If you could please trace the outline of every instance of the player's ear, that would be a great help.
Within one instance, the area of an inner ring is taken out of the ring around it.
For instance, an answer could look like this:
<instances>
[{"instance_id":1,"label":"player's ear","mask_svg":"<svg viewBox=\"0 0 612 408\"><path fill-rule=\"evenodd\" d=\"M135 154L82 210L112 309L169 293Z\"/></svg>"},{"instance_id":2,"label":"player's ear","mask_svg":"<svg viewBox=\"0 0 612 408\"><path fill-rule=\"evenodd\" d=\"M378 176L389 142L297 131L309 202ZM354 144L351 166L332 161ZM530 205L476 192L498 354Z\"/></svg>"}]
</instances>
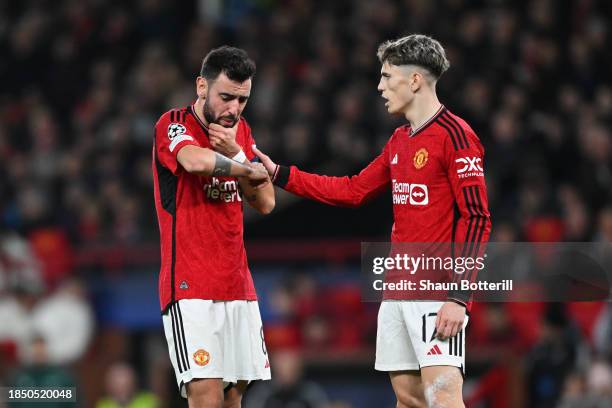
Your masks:
<instances>
[{"instance_id":1,"label":"player's ear","mask_svg":"<svg viewBox=\"0 0 612 408\"><path fill-rule=\"evenodd\" d=\"M418 71L414 71L410 76L410 85L411 89L413 92L417 92L421 86L421 82L424 78L423 77Z\"/></svg>"},{"instance_id":2,"label":"player's ear","mask_svg":"<svg viewBox=\"0 0 612 408\"><path fill-rule=\"evenodd\" d=\"M207 80L203 77L199 75L196 79L196 91L199 98L204 99L205 99L208 91L208 84Z\"/></svg>"}]
</instances>

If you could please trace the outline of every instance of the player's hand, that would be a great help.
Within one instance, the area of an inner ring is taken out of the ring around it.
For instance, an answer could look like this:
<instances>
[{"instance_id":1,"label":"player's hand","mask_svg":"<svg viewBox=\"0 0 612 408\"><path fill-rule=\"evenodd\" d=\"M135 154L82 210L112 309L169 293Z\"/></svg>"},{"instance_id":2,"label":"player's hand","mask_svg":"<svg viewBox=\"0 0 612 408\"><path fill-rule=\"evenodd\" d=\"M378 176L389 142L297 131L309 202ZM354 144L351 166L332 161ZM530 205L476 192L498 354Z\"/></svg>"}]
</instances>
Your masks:
<instances>
[{"instance_id":1,"label":"player's hand","mask_svg":"<svg viewBox=\"0 0 612 408\"><path fill-rule=\"evenodd\" d=\"M276 169L277 165L277 164L272 161L269 156L268 156L259 150L256 146L257 145L252 145L252 150L261 161L261 162L267 171L270 177L272 177Z\"/></svg>"},{"instance_id":2,"label":"player's hand","mask_svg":"<svg viewBox=\"0 0 612 408\"><path fill-rule=\"evenodd\" d=\"M235 124L232 128L227 128L215 123L210 123L208 131L210 144L214 150L222 154L227 157L231 158L237 154L238 154L241 149L235 140L239 121Z\"/></svg>"},{"instance_id":3,"label":"player's hand","mask_svg":"<svg viewBox=\"0 0 612 408\"><path fill-rule=\"evenodd\" d=\"M463 329L466 312L466 308L462 305L451 301L446 301L438 312L435 324L438 338L444 340L453 337Z\"/></svg>"},{"instance_id":4,"label":"player's hand","mask_svg":"<svg viewBox=\"0 0 612 408\"><path fill-rule=\"evenodd\" d=\"M260 163L250 163L249 165L253 171L247 176L250 185L255 187L260 188L268 184L270 180L268 173L264 166Z\"/></svg>"}]
</instances>

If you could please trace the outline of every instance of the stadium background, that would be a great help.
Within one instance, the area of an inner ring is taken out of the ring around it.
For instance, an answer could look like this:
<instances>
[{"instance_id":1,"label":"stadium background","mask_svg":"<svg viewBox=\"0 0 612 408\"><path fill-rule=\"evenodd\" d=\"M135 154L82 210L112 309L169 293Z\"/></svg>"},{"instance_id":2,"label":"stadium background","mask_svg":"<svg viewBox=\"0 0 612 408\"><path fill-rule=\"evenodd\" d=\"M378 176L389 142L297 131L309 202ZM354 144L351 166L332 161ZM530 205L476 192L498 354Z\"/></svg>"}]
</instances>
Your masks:
<instances>
[{"instance_id":1,"label":"stadium background","mask_svg":"<svg viewBox=\"0 0 612 408\"><path fill-rule=\"evenodd\" d=\"M612 5L604 0L547 1L377 0L366 1L240 0L163 1L42 0L0 3L0 384L71 384L78 387L80 406L93 406L104 396L120 397L138 389L141 406L181 406L170 367L157 304L158 235L153 203L150 157L154 123L163 111L194 101L194 80L204 54L213 47L227 43L245 48L259 66L246 114L259 147L279 162L337 176L357 172L374 157L400 121L388 117L376 89L380 73L375 51L380 41L413 32L429 33L445 44L452 67L438 85L442 102L473 125L487 150L485 162L495 241L612 241L611 37ZM298 199L277 190L277 209L265 218L248 211L245 217L247 249L259 294L275 381L254 387L245 407L282 407L298 396L313 402L306 407L394 407L394 398L386 376L372 370L377 306L359 302L359 241L388 239L392 221L389 193L358 210L337 209ZM606 303L516 304L476 304L470 326L465 394L470 407L595 407L612 405L612 372L610 361L612 314ZM273 395L277 404L259 404Z\"/></svg>"}]
</instances>

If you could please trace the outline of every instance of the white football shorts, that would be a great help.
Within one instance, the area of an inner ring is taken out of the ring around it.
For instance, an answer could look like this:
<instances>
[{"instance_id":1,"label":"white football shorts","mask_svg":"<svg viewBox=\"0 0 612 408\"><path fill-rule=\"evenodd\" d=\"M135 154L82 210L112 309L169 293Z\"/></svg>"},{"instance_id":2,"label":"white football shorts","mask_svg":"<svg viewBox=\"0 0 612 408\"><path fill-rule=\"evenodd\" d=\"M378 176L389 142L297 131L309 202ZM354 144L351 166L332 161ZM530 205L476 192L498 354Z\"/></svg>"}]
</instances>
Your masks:
<instances>
[{"instance_id":1,"label":"white football shorts","mask_svg":"<svg viewBox=\"0 0 612 408\"><path fill-rule=\"evenodd\" d=\"M263 326L257 301L236 300L232 301L219 301L196 299L183 299L171 305L162 317L165 334L168 345L170 358L175 372L178 386L183 397L187 397L185 385L194 378L218 378L223 380L225 388L238 381L269 380L271 376L269 360L263 334Z\"/></svg>"},{"instance_id":2,"label":"white football shorts","mask_svg":"<svg viewBox=\"0 0 612 408\"><path fill-rule=\"evenodd\" d=\"M435 324L437 313L444 302L432 301L400 301L390 300L381 302L378 317L375 369L379 371L391 371L418 370L422 367L435 366L456 366L465 374L465 330L468 320L467 315L462 329L455 337L442 341L436 337Z\"/></svg>"}]
</instances>

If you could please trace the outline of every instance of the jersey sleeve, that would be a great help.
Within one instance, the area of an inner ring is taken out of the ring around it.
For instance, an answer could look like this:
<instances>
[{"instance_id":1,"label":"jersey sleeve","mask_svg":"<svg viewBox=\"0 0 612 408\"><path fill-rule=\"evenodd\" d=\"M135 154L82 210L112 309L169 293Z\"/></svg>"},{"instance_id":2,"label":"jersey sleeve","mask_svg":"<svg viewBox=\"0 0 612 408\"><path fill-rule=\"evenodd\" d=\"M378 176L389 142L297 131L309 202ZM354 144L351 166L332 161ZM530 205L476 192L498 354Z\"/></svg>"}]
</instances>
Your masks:
<instances>
[{"instance_id":1,"label":"jersey sleeve","mask_svg":"<svg viewBox=\"0 0 612 408\"><path fill-rule=\"evenodd\" d=\"M242 118L244 125L244 142L241 146L245 155L250 162L258 162L259 158L255 154L252 149L252 146L256 144L256 143L252 134L251 129L247 122Z\"/></svg>"},{"instance_id":2,"label":"jersey sleeve","mask_svg":"<svg viewBox=\"0 0 612 408\"><path fill-rule=\"evenodd\" d=\"M302 171L295 166L287 167L281 166L275 184L288 191L297 195L331 205L349 207L357 207L378 195L389 185L390 180L388 152L387 143L382 153L357 175L351 176L337 177L313 174Z\"/></svg>"},{"instance_id":3,"label":"jersey sleeve","mask_svg":"<svg viewBox=\"0 0 612 408\"><path fill-rule=\"evenodd\" d=\"M491 225L484 171L484 149L476 135L465 129L466 134L462 144L455 145L448 143L445 147L447 159L447 175L460 216L454 239L455 243L455 257L472 258L481 257L485 252L491 229ZM448 298L466 304L470 301L471 295L470 291L451 291ZM476 282L478 270L474 268L461 274L453 274L453 282L466 279L472 282Z\"/></svg>"},{"instance_id":4,"label":"jersey sleeve","mask_svg":"<svg viewBox=\"0 0 612 408\"><path fill-rule=\"evenodd\" d=\"M175 175L180 171L180 166L177 159L177 155L180 149L187 145L191 145L200 146L193 136L193 134L186 123L171 120L172 113L165 113L155 125L155 153L157 158L163 166L167 168Z\"/></svg>"}]
</instances>

